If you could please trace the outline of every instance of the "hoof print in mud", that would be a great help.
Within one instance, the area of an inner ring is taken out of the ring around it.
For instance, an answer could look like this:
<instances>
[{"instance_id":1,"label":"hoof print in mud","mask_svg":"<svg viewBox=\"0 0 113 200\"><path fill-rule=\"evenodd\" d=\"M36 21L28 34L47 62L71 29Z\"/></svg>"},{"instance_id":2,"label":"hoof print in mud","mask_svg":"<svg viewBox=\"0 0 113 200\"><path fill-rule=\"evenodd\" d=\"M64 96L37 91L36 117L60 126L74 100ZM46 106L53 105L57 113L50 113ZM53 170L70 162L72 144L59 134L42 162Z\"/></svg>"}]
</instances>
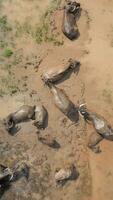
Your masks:
<instances>
[{"instance_id":1,"label":"hoof print in mud","mask_svg":"<svg viewBox=\"0 0 113 200\"><path fill-rule=\"evenodd\" d=\"M76 18L81 9L80 8L80 3L78 3L75 1L67 1L67 3L65 7L64 8L63 20L62 25L62 30L64 34L68 39L72 40L77 39L79 35L79 31L76 23Z\"/></svg>"}]
</instances>

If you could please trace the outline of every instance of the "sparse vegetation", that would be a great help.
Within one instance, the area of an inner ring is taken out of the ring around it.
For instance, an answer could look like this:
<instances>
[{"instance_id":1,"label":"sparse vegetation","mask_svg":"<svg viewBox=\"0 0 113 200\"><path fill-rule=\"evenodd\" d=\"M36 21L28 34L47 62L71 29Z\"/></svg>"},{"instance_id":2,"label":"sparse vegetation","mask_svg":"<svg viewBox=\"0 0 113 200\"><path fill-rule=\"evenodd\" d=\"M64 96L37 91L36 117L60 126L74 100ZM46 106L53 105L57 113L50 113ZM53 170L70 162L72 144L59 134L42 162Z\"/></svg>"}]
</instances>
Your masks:
<instances>
[{"instance_id":1,"label":"sparse vegetation","mask_svg":"<svg viewBox=\"0 0 113 200\"><path fill-rule=\"evenodd\" d=\"M0 31L5 32L13 30L12 29L10 25L8 24L7 20L7 16L5 15L3 16L1 16L0 19Z\"/></svg>"},{"instance_id":2,"label":"sparse vegetation","mask_svg":"<svg viewBox=\"0 0 113 200\"><path fill-rule=\"evenodd\" d=\"M10 49L9 48L5 48L4 50L4 47L2 53L1 51L0 60L0 67L1 69L6 71L6 73L9 72L7 73L11 73L12 70L14 66L16 66L21 63L22 63L21 66L22 66L25 64L21 62L23 62L23 58L22 51L20 51L20 49L14 51L14 52ZM12 77L12 74L11 75Z\"/></svg>"},{"instance_id":3,"label":"sparse vegetation","mask_svg":"<svg viewBox=\"0 0 113 200\"><path fill-rule=\"evenodd\" d=\"M11 57L13 53L13 51L12 50L7 48L7 49L4 50L2 54L4 57Z\"/></svg>"},{"instance_id":4,"label":"sparse vegetation","mask_svg":"<svg viewBox=\"0 0 113 200\"><path fill-rule=\"evenodd\" d=\"M2 97L5 95L11 95L16 93L20 91L22 93L14 97L16 106L17 106L23 102L24 104L30 101L37 103L38 100L43 101L43 95L41 95L42 99L40 99L40 82L37 88L37 82L40 72L38 75L33 71L37 70L42 60L46 58L48 51L48 44L46 49L45 47L44 52L39 51L42 47L37 48L36 42L39 44L45 42L51 43L58 46L63 44L62 40L57 32L53 19L54 15L53 13L61 4L65 0L51 0L51 3L49 7L46 7L46 11L41 15L39 24L33 25L28 19L26 14L19 12L23 18L16 18L14 12L12 18L11 13L7 13L7 14L13 22L11 22L12 28L9 27L8 20L7 16L1 17L1 24L0 29L3 33L0 39L0 51L1 49L0 58L1 69L0 84L0 96ZM26 193L17 197L23 199L28 193L27 199L37 198L42 199L49 199L55 196L54 191L54 183L53 176L54 168L55 167L51 168L51 160L52 159L48 160L49 154L50 149L47 149L47 154L43 149L39 151L38 158L35 154L38 150L37 148L38 146L34 144L35 140L31 143L27 142L29 134L24 138L22 134L21 142L19 144L17 140L12 141L11 146L7 143L6 144L3 137L3 143L4 144L0 143L0 153L1 159L3 156L2 162L6 163L13 166L16 161L29 161L29 159L33 158L30 165L30 179L29 186L25 192ZM60 129L61 132L67 132L60 138L62 143L65 137L68 137L68 141L64 141L69 149L69 154L66 153L66 158L72 160L70 159L76 160L76 158L71 158L76 154L77 159L81 159L84 154L84 158L87 152L84 151L84 141L82 142L81 138L83 137L86 127L78 128L79 124L78 123L77 130L81 132L79 136L76 130L76 128L71 126L66 130L67 125L69 119L65 118L67 122L63 124L63 129ZM71 190L72 198L76 198L77 200L81 200L85 196L90 196L91 185L87 181L88 177L90 179L88 172L87 166L83 172L80 171L80 182L76 183L73 191L73 185ZM19 7L19 2L9 0L16 11L16 6L18 7L18 11L27 4L35 4L36 0L32 0L20 1L20 9ZM85 89L85 85L81 83L81 100L83 100ZM52 160L52 164L55 166L59 157L58 163L64 158L59 156ZM82 163L77 160L78 166L82 165L84 169L84 164L86 160ZM70 180L65 188L69 187L74 184ZM65 199L71 199L70 194L68 195L65 191ZM26 130L26 134L29 129L29 122ZM34 89L34 85L36 85L36 91L32 89ZM30 198L29 196L31 191L32 189L32 194ZM14 23L15 18L19 20ZM9 101L7 106L6 104L6 110L9 105ZM53 129L54 134L58 133ZM15 190L13 195L15 199ZM73 140L76 142L69 143ZM14 47L12 43L16 44ZM30 41L30 43L27 47L27 45ZM52 49L56 47L50 47ZM10 99L8 96L6 99ZM85 129L82 132L81 129ZM70 149L72 144L72 150ZM38 165L38 171L36 170ZM36 41L34 45L34 40ZM32 149L29 151L30 147ZM40 0L37 1L40 3ZM33 132L33 129L30 130ZM81 173L83 174L81 177ZM38 50L37 52L36 47ZM10 189L9 192L10 195Z\"/></svg>"},{"instance_id":5,"label":"sparse vegetation","mask_svg":"<svg viewBox=\"0 0 113 200\"><path fill-rule=\"evenodd\" d=\"M3 41L5 40L0 40L0 48L3 48L7 46L8 45L7 42Z\"/></svg>"},{"instance_id":6,"label":"sparse vegetation","mask_svg":"<svg viewBox=\"0 0 113 200\"><path fill-rule=\"evenodd\" d=\"M12 82L12 84L8 86L8 88L9 94L13 94L18 92L19 90L19 88L16 84L15 86Z\"/></svg>"},{"instance_id":7,"label":"sparse vegetation","mask_svg":"<svg viewBox=\"0 0 113 200\"><path fill-rule=\"evenodd\" d=\"M104 89L102 93L103 96L105 101L109 102L107 103L112 103L113 99L112 91L110 90Z\"/></svg>"},{"instance_id":8,"label":"sparse vegetation","mask_svg":"<svg viewBox=\"0 0 113 200\"><path fill-rule=\"evenodd\" d=\"M19 89L14 79L11 70L12 72L12 67L22 63L21 65L22 67L25 63L22 52L19 51L15 49L15 48L12 43L16 44L15 43L15 41L16 37L20 37L25 35L26 34L33 38L38 44L42 43L43 42L49 42L59 46L59 45L63 45L63 42L59 37L58 33L55 33L54 28L53 26L52 28L52 15L55 10L59 8L62 2L62 0L51 0L51 2L44 12L40 17L40 23L35 26L31 25L27 17L23 24L20 24L20 20L15 22L15 27L12 26L8 20L7 16L2 14L2 10L3 0L0 0L0 8L1 12L0 17L0 46L1 50L0 57L0 65L1 69L6 71L6 75L5 77L0 76L0 95L2 96L6 94L10 94L18 91ZM16 50L14 52L13 52L12 48ZM7 75L8 72L9 75Z\"/></svg>"},{"instance_id":9,"label":"sparse vegetation","mask_svg":"<svg viewBox=\"0 0 113 200\"><path fill-rule=\"evenodd\" d=\"M9 75L8 73L8 75L4 77L0 77L0 95L3 96L5 94L10 94L10 95L15 93L19 91L18 85L17 84L14 80L12 76L13 75Z\"/></svg>"},{"instance_id":10,"label":"sparse vegetation","mask_svg":"<svg viewBox=\"0 0 113 200\"><path fill-rule=\"evenodd\" d=\"M22 54L20 54L17 52L15 52L12 64L15 65L17 65L22 62Z\"/></svg>"},{"instance_id":11,"label":"sparse vegetation","mask_svg":"<svg viewBox=\"0 0 113 200\"><path fill-rule=\"evenodd\" d=\"M16 30L15 35L16 37L20 37L21 35L25 33L33 37L36 41L39 44L43 42L50 42L54 44L55 45L63 45L63 41L62 40L58 38L58 34L53 32L52 29L52 21L51 17L53 12L60 6L62 0L52 0L50 5L46 10L42 16L41 14L40 20L40 24L39 24L34 27L29 23L29 20L27 20L22 24L20 24L17 20L15 23Z\"/></svg>"},{"instance_id":12,"label":"sparse vegetation","mask_svg":"<svg viewBox=\"0 0 113 200\"><path fill-rule=\"evenodd\" d=\"M9 74L12 66L10 63L7 63L5 64L3 69L9 72Z\"/></svg>"},{"instance_id":13,"label":"sparse vegetation","mask_svg":"<svg viewBox=\"0 0 113 200\"><path fill-rule=\"evenodd\" d=\"M3 97L5 94L5 90L4 92L1 88L0 91L0 97Z\"/></svg>"},{"instance_id":14,"label":"sparse vegetation","mask_svg":"<svg viewBox=\"0 0 113 200\"><path fill-rule=\"evenodd\" d=\"M15 22L16 30L15 35L16 37L20 37L21 35L25 33L30 34L31 34L32 29L33 29L31 25L29 24L28 20L26 21L21 25L18 21Z\"/></svg>"},{"instance_id":15,"label":"sparse vegetation","mask_svg":"<svg viewBox=\"0 0 113 200\"><path fill-rule=\"evenodd\" d=\"M45 42L51 42L56 45L63 45L63 41L61 41L58 39L58 35L56 33L52 32L51 27L52 22L51 20L51 16L54 11L60 6L61 2L61 0L52 0L52 1L50 5L42 16L41 15L40 21L41 21L40 25L38 25L34 34L35 40L36 38L37 43L40 43L44 41Z\"/></svg>"}]
</instances>

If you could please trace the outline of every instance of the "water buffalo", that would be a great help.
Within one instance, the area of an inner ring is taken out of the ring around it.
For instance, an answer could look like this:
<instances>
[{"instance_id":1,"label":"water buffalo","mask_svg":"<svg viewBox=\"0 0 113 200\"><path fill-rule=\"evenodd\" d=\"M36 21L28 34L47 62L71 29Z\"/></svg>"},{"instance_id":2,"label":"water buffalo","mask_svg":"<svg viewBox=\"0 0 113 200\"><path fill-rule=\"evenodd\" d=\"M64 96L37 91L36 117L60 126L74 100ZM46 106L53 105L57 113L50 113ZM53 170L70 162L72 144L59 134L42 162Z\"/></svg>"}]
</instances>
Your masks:
<instances>
[{"instance_id":1,"label":"water buffalo","mask_svg":"<svg viewBox=\"0 0 113 200\"><path fill-rule=\"evenodd\" d=\"M62 30L65 36L71 40L73 40L77 38L79 34L78 28L76 22L76 18L77 14L80 10L80 3L75 2L77 1L71 2L73 1L68 1L66 6L64 8L63 21L62 26Z\"/></svg>"},{"instance_id":2,"label":"water buffalo","mask_svg":"<svg viewBox=\"0 0 113 200\"><path fill-rule=\"evenodd\" d=\"M80 62L75 60L69 59L66 65L62 67L59 69L55 68L57 69L51 69L42 75L42 79L46 85L47 84L49 83L47 82L54 83L55 83L63 78L65 74L66 74L71 70L75 71L73 72L77 72L79 71L80 63Z\"/></svg>"},{"instance_id":3,"label":"water buffalo","mask_svg":"<svg viewBox=\"0 0 113 200\"><path fill-rule=\"evenodd\" d=\"M4 124L6 128L6 129L9 133L12 129L13 127L14 129L15 125L26 120L33 119L34 119L35 111L36 106L22 105L24 106L22 106L15 112L8 115L4 120Z\"/></svg>"},{"instance_id":4,"label":"water buffalo","mask_svg":"<svg viewBox=\"0 0 113 200\"><path fill-rule=\"evenodd\" d=\"M90 148L94 148L101 140L105 138L105 139L113 141L113 130L109 124L106 120L105 118L100 115L89 110L83 105L80 105L79 110L80 113L88 123L89 120L91 122L93 126L96 131L97 134L94 133L94 134L90 136L89 140L88 145Z\"/></svg>"},{"instance_id":5,"label":"water buffalo","mask_svg":"<svg viewBox=\"0 0 113 200\"><path fill-rule=\"evenodd\" d=\"M56 169L55 177L55 181L57 184L61 184L61 185L65 184L65 182L69 180L73 180L77 179L77 178L79 174L75 166L73 165L75 164L71 164L68 166L63 167L65 168Z\"/></svg>"},{"instance_id":6,"label":"water buffalo","mask_svg":"<svg viewBox=\"0 0 113 200\"><path fill-rule=\"evenodd\" d=\"M52 84L49 84L50 89L52 94L53 94L54 100L54 102L57 108L67 116L71 121L76 122L77 122L79 118L77 117L79 117L78 113L78 109L76 105L74 105L72 101L71 101L67 95L64 90L57 87Z\"/></svg>"}]
</instances>

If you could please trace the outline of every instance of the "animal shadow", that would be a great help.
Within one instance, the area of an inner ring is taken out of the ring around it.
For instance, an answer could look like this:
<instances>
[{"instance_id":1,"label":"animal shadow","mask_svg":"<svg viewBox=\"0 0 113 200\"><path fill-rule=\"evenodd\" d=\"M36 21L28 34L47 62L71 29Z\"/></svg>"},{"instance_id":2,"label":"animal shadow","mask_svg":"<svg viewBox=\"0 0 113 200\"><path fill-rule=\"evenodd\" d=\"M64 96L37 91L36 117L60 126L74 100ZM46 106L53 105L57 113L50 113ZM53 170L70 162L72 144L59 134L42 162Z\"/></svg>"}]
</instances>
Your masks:
<instances>
[{"instance_id":1,"label":"animal shadow","mask_svg":"<svg viewBox=\"0 0 113 200\"><path fill-rule=\"evenodd\" d=\"M48 126L48 122L49 118L48 111L46 109L47 114L46 112L46 117L44 122L43 129L46 129Z\"/></svg>"},{"instance_id":2,"label":"animal shadow","mask_svg":"<svg viewBox=\"0 0 113 200\"><path fill-rule=\"evenodd\" d=\"M67 116L72 122L77 123L79 120L79 114L78 109L74 106L70 111Z\"/></svg>"},{"instance_id":3,"label":"animal shadow","mask_svg":"<svg viewBox=\"0 0 113 200\"><path fill-rule=\"evenodd\" d=\"M54 149L58 149L62 147L61 146L55 139L53 147Z\"/></svg>"},{"instance_id":4,"label":"animal shadow","mask_svg":"<svg viewBox=\"0 0 113 200\"><path fill-rule=\"evenodd\" d=\"M77 38L72 39L72 41L78 39L80 36L79 28L76 22L78 21L81 16L81 13L82 9L81 7L75 15L75 26L77 26L78 30L76 37Z\"/></svg>"},{"instance_id":5,"label":"animal shadow","mask_svg":"<svg viewBox=\"0 0 113 200\"><path fill-rule=\"evenodd\" d=\"M7 184L3 186L0 188L0 199L1 199L5 192L10 189L11 185L9 184Z\"/></svg>"},{"instance_id":6,"label":"animal shadow","mask_svg":"<svg viewBox=\"0 0 113 200\"><path fill-rule=\"evenodd\" d=\"M21 177L24 177L28 180L30 172L30 168L26 165L25 164L24 168L23 168L20 170L15 171L13 175L13 179L12 182L18 181Z\"/></svg>"},{"instance_id":7,"label":"animal shadow","mask_svg":"<svg viewBox=\"0 0 113 200\"><path fill-rule=\"evenodd\" d=\"M43 137L40 137L39 135L38 139L41 143L50 147L54 149L59 149L61 147L59 143L54 139L53 141L52 139L52 142Z\"/></svg>"},{"instance_id":8,"label":"animal shadow","mask_svg":"<svg viewBox=\"0 0 113 200\"><path fill-rule=\"evenodd\" d=\"M20 130L22 128L20 126L16 126L14 127L9 131L7 132L12 136L16 135Z\"/></svg>"},{"instance_id":9,"label":"animal shadow","mask_svg":"<svg viewBox=\"0 0 113 200\"><path fill-rule=\"evenodd\" d=\"M10 189L11 185L15 183L17 181L22 177L25 177L28 181L30 169L26 164L23 169L15 171L13 174L13 180L12 178L11 182L6 183L2 186L0 188L0 199L1 199L5 192Z\"/></svg>"}]
</instances>

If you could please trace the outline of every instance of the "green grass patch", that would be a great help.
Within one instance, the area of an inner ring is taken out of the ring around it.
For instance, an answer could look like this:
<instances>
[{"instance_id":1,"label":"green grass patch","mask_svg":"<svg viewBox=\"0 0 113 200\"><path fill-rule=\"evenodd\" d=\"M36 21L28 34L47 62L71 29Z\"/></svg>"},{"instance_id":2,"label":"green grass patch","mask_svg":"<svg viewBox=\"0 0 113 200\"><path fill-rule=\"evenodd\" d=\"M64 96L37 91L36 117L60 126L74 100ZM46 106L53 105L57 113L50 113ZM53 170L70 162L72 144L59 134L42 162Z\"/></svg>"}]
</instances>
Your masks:
<instances>
[{"instance_id":1,"label":"green grass patch","mask_svg":"<svg viewBox=\"0 0 113 200\"><path fill-rule=\"evenodd\" d=\"M4 16L0 16L0 31L5 32L13 30L12 29L7 20L7 16L5 14Z\"/></svg>"},{"instance_id":2,"label":"green grass patch","mask_svg":"<svg viewBox=\"0 0 113 200\"><path fill-rule=\"evenodd\" d=\"M2 56L6 57L7 58L12 56L13 52L12 50L7 48L7 49L4 50L2 54Z\"/></svg>"}]
</instances>

